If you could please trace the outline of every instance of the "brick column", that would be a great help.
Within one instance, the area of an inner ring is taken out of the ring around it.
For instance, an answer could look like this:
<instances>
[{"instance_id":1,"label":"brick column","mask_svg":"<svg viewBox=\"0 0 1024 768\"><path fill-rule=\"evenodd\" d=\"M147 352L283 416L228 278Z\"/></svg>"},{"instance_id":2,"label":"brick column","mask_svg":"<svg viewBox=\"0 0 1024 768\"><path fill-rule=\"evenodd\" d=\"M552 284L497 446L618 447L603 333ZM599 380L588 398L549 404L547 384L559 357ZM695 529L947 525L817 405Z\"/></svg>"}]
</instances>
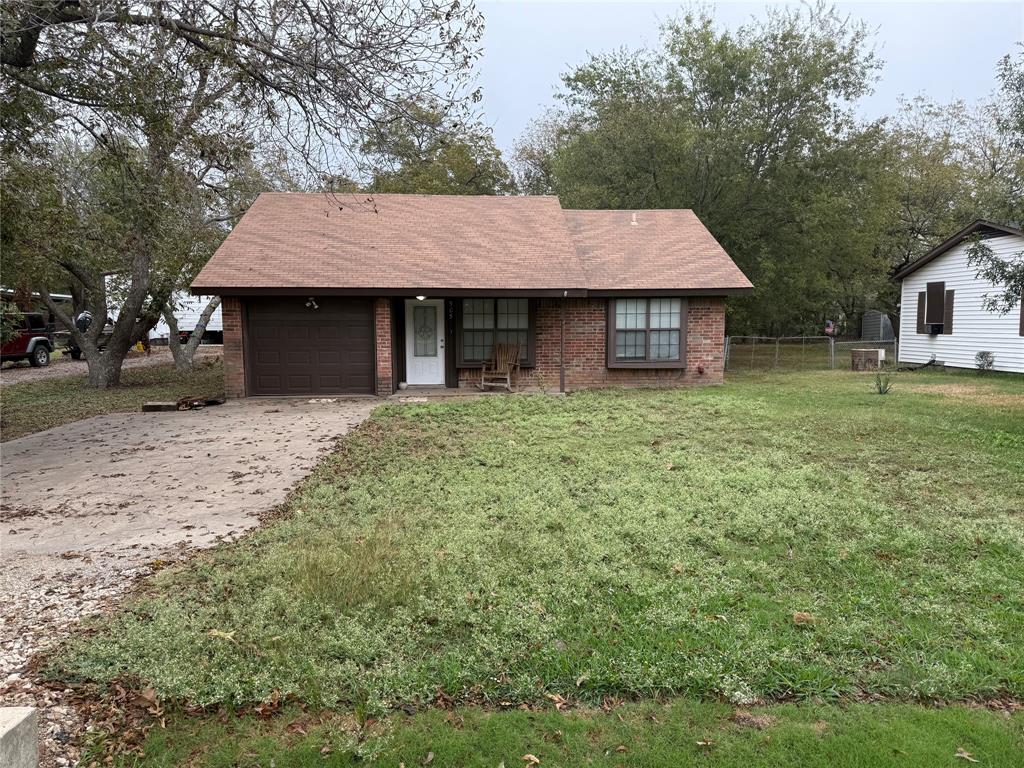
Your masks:
<instances>
[{"instance_id":1,"label":"brick column","mask_svg":"<svg viewBox=\"0 0 1024 768\"><path fill-rule=\"evenodd\" d=\"M725 299L720 297L693 297L688 300L686 353L687 361L686 378L696 383L721 384L724 380Z\"/></svg>"},{"instance_id":2,"label":"brick column","mask_svg":"<svg viewBox=\"0 0 1024 768\"><path fill-rule=\"evenodd\" d=\"M225 295L222 299L221 309L223 326L223 359L225 396L229 398L240 398L246 396L243 333L243 314L242 299Z\"/></svg>"},{"instance_id":3,"label":"brick column","mask_svg":"<svg viewBox=\"0 0 1024 768\"><path fill-rule=\"evenodd\" d=\"M376 395L383 397L393 394L392 326L391 304L389 298L377 298L374 303L375 347L376 365Z\"/></svg>"}]
</instances>

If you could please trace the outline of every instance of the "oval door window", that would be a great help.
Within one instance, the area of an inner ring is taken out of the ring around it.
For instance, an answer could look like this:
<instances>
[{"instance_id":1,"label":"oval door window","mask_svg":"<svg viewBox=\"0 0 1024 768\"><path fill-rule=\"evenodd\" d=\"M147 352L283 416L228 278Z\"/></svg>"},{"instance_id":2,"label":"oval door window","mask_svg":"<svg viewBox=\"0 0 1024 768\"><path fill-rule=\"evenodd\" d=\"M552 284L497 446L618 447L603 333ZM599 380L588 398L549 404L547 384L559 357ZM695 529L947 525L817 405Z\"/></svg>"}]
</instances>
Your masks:
<instances>
[{"instance_id":1,"label":"oval door window","mask_svg":"<svg viewBox=\"0 0 1024 768\"><path fill-rule=\"evenodd\" d=\"M435 305L413 306L413 325L415 334L414 345L414 355L418 357L436 357L438 353L437 348L437 309Z\"/></svg>"}]
</instances>

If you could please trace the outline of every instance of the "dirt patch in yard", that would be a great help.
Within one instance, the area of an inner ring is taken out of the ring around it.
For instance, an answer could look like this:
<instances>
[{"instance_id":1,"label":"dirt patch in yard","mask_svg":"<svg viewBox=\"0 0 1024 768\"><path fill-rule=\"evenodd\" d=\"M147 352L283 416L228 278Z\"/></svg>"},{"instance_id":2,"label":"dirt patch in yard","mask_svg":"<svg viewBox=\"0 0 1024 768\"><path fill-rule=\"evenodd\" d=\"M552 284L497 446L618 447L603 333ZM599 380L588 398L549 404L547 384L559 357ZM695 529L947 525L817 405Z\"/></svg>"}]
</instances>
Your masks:
<instances>
[{"instance_id":1,"label":"dirt patch in yard","mask_svg":"<svg viewBox=\"0 0 1024 768\"><path fill-rule=\"evenodd\" d=\"M913 392L939 395L960 401L980 404L988 406L1024 408L1024 391L1018 395L999 391L981 384L951 383L942 384L925 384L911 385L907 390Z\"/></svg>"}]
</instances>

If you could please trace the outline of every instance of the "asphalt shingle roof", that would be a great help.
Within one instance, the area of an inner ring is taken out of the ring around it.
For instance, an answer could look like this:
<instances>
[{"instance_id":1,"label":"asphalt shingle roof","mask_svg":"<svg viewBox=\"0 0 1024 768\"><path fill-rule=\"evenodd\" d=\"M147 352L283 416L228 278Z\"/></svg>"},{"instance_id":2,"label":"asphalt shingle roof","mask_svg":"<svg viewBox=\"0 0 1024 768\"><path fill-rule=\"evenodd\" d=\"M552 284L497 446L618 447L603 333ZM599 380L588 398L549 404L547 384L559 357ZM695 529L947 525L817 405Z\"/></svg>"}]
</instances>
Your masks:
<instances>
[{"instance_id":1,"label":"asphalt shingle roof","mask_svg":"<svg viewBox=\"0 0 1024 768\"><path fill-rule=\"evenodd\" d=\"M667 210L566 210L564 214L585 274L586 289L596 291L631 290L660 290L741 289L753 286L694 213L686 209Z\"/></svg>"},{"instance_id":2,"label":"asphalt shingle roof","mask_svg":"<svg viewBox=\"0 0 1024 768\"><path fill-rule=\"evenodd\" d=\"M191 285L194 292L230 293L231 289L355 289L492 290L746 289L752 285L691 211L563 211L556 196L536 196L330 195L315 193L263 193L256 200Z\"/></svg>"}]
</instances>

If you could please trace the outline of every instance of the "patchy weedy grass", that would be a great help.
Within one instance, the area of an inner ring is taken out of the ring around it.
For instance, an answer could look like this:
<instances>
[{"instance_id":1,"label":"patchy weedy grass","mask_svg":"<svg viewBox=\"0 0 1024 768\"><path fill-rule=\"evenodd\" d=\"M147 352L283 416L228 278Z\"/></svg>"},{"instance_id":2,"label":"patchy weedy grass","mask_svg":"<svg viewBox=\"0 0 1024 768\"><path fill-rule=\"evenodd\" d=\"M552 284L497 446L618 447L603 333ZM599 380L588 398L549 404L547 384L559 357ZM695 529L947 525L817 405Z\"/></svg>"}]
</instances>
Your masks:
<instances>
[{"instance_id":1,"label":"patchy weedy grass","mask_svg":"<svg viewBox=\"0 0 1024 768\"><path fill-rule=\"evenodd\" d=\"M743 710L720 703L680 700L667 704L648 702L615 707L612 711L519 711L489 712L476 708L426 711L412 716L396 716L361 728L349 718L326 713L315 715L290 710L275 718L171 718L168 728L151 730L143 755L122 760L118 765L187 766L191 768L234 768L241 765L316 768L373 764L385 767L432 765L490 768L539 765L543 768L562 766L708 766L713 768L799 765L805 768L843 768L971 765L972 760L991 768L1019 766L1024 744L1024 717L962 707L935 709L905 704L835 706L786 704Z\"/></svg>"},{"instance_id":2,"label":"patchy weedy grass","mask_svg":"<svg viewBox=\"0 0 1024 768\"><path fill-rule=\"evenodd\" d=\"M305 483L291 501L292 516L155 578L151 592L53 658L48 673L68 681L134 679L153 686L160 696L195 705L240 705L288 695L315 707L353 707L364 713L444 697L496 704L544 700L549 693L586 703L605 698L685 695L749 703L759 699L835 697L866 692L905 700L1024 696L1024 396L1020 379L899 374L887 398L871 394L871 376L833 373L744 377L719 388L481 399L473 402L384 407ZM912 389L949 380L1019 395L996 406ZM479 745L470 738L458 743L471 754Z\"/></svg>"},{"instance_id":3,"label":"patchy weedy grass","mask_svg":"<svg viewBox=\"0 0 1024 768\"><path fill-rule=\"evenodd\" d=\"M173 365L132 368L126 368L122 374L122 385L116 388L102 390L89 387L84 376L58 377L5 385L0 392L0 438L8 440L100 414L139 410L144 402L155 400L177 400L185 396L212 397L223 394L223 373L220 361L199 360L192 374L184 375L176 371Z\"/></svg>"}]
</instances>

